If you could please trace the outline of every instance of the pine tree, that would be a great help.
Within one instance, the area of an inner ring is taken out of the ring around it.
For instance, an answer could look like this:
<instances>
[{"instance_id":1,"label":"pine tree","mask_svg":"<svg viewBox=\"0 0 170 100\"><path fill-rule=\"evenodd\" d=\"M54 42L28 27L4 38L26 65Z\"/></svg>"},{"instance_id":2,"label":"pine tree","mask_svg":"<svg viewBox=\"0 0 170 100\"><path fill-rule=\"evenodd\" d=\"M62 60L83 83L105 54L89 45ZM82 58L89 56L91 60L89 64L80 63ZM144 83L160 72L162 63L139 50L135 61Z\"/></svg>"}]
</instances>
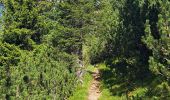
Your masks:
<instances>
[{"instance_id":1,"label":"pine tree","mask_svg":"<svg viewBox=\"0 0 170 100\"><path fill-rule=\"evenodd\" d=\"M159 99L169 99L170 93L170 88L168 84L170 79L170 68L169 70L170 64L170 35L169 37L170 32L169 28L170 22L169 18L170 14L169 12L170 10L170 3L168 0L160 1L148 0L148 19L146 20L145 27L145 34L146 34L143 39L144 42L147 46L152 52L152 53L149 58L148 63L149 61L149 67L150 71L154 74L156 78L159 82L156 83L159 84L159 85L151 87L150 92L150 94L152 94Z\"/></svg>"},{"instance_id":2,"label":"pine tree","mask_svg":"<svg viewBox=\"0 0 170 100\"><path fill-rule=\"evenodd\" d=\"M3 22L4 20L3 28L4 26L3 32L4 30L3 41L5 42L19 46L23 49L31 50L33 49L33 45L38 44L41 42L42 42L42 37L43 35L48 33L48 32L45 27L45 18L43 14L47 8L48 8L49 4L47 1L25 0L18 0L20 1L12 0L4 0L3 3L5 7L5 12L3 15L4 17Z\"/></svg>"},{"instance_id":3,"label":"pine tree","mask_svg":"<svg viewBox=\"0 0 170 100\"><path fill-rule=\"evenodd\" d=\"M52 1L41 0L4 0L3 3L5 7L5 11L3 15L3 24L2 41L0 41L0 65L1 69L0 73L0 98L9 100L12 99L52 99L63 100L69 97L72 93L75 88L76 83L76 79L74 71L74 67L76 66L75 61L75 57L68 54L62 52L55 48L50 44L48 44L44 41L52 41L45 36L50 34L50 30L55 27L50 19L49 14L54 6Z\"/></svg>"},{"instance_id":4,"label":"pine tree","mask_svg":"<svg viewBox=\"0 0 170 100\"><path fill-rule=\"evenodd\" d=\"M88 34L90 29L87 27L90 27L93 22L91 20L91 12L93 12L94 5L94 1L80 0L70 1L64 1L57 3L56 3L54 12L57 14L53 16L52 19L55 22L53 23L58 22L58 24L55 31L55 28L52 32L52 38L53 36L52 42L53 46L57 47L58 48L62 51L79 56L79 59L82 59L82 47L84 43L85 34Z\"/></svg>"},{"instance_id":5,"label":"pine tree","mask_svg":"<svg viewBox=\"0 0 170 100\"><path fill-rule=\"evenodd\" d=\"M92 21L93 19L93 24L89 27L90 31L90 34L87 34L85 38L85 44L83 48L84 53L85 51L84 58L87 60L92 64L98 63L110 58L111 58L111 55L113 55L114 50L113 50L115 35L117 32L117 28L118 28L120 23L119 22L119 13L118 8L120 8L116 4L117 1L111 0L102 0L98 1L95 1L94 4L94 11L92 11L91 18Z\"/></svg>"},{"instance_id":6,"label":"pine tree","mask_svg":"<svg viewBox=\"0 0 170 100\"><path fill-rule=\"evenodd\" d=\"M146 46L142 41L142 36L144 36L145 35L144 28L145 21L147 17L147 8L142 1L143 0L126 0L118 1L121 3L117 4L114 0L111 2L115 2L117 9L114 11L118 10L117 17L118 17L117 24L118 22L116 29L113 30L113 39L110 39L111 44L110 49L108 46L110 53L109 58L111 58L112 59L108 60L108 65L112 67L110 68L116 69L116 73L120 76L125 77L123 78L131 80L141 78L139 79L144 79L150 72L149 73L148 61L150 53L149 49Z\"/></svg>"},{"instance_id":7,"label":"pine tree","mask_svg":"<svg viewBox=\"0 0 170 100\"><path fill-rule=\"evenodd\" d=\"M170 35L169 24L170 22L169 17L170 15L168 11L170 11L170 6L169 8L170 2L167 0L163 1L161 1L154 3L150 1L150 5L151 5L153 10L150 11L151 14L155 13L155 16L158 18L154 19L151 15L150 17L151 18L147 20L146 25L145 31L146 33L145 40L144 40L148 47L148 48L152 50L152 56L150 56L149 65L150 63L150 69L154 74L159 75L169 80L170 74L169 70L170 64L170 38L169 33ZM157 11L158 13L153 12L153 11Z\"/></svg>"}]
</instances>

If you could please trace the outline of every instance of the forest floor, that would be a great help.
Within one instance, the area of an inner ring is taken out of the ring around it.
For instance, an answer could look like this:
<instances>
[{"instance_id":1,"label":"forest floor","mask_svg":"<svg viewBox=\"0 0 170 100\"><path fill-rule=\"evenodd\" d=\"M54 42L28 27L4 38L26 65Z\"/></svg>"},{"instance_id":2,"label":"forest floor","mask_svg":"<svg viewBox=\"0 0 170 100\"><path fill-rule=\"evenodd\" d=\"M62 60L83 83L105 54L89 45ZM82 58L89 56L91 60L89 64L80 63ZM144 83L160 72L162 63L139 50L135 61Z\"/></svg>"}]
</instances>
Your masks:
<instances>
[{"instance_id":1,"label":"forest floor","mask_svg":"<svg viewBox=\"0 0 170 100\"><path fill-rule=\"evenodd\" d=\"M136 83L135 81L136 85L132 86L127 85L127 83L123 81L122 82L120 78L115 77L115 75L109 67L108 67L103 63L100 64L99 63L97 67L95 67L91 65L87 67L87 73L84 75L83 84L79 84L79 85L76 90L73 94L68 100L127 100L127 96L129 97L129 99L133 97L131 96L137 97L135 96L143 97L147 92L147 87L146 87L149 83L147 82L150 82L146 80L145 84L141 85L142 83L141 81L137 82ZM132 89L127 93L129 94L126 94L126 92L128 89ZM135 100L137 100L136 98ZM148 98L147 100L149 100Z\"/></svg>"},{"instance_id":2,"label":"forest floor","mask_svg":"<svg viewBox=\"0 0 170 100\"><path fill-rule=\"evenodd\" d=\"M97 69L93 72L92 73L93 79L89 88L88 95L88 100L98 100L98 98L99 98L101 94L100 87L100 79L101 81L100 73L98 69Z\"/></svg>"}]
</instances>

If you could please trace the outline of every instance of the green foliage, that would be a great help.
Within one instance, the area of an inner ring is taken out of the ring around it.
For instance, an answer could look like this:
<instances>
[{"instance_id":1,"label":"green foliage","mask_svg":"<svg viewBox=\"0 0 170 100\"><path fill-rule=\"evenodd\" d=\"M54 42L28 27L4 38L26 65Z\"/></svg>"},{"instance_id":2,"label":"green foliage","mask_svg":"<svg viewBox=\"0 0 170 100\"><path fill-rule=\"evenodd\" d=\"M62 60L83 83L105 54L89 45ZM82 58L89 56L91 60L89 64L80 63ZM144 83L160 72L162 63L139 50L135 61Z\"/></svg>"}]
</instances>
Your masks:
<instances>
[{"instance_id":1,"label":"green foliage","mask_svg":"<svg viewBox=\"0 0 170 100\"><path fill-rule=\"evenodd\" d=\"M20 60L20 55L21 55L18 47L17 47L13 45L11 45L7 43L1 43L0 41L0 57L1 61L0 62L0 66L5 66L5 67L13 65L17 65L17 64Z\"/></svg>"},{"instance_id":2,"label":"green foliage","mask_svg":"<svg viewBox=\"0 0 170 100\"><path fill-rule=\"evenodd\" d=\"M134 80L139 78L141 79L146 77L149 73L148 61L150 53L149 49L146 46L141 40L145 33L144 30L144 25L146 18L147 13L145 9L147 9L147 6L143 4L140 0L123 0L125 1L120 1L121 4L114 7L113 8L115 12L118 11L117 13L118 14L114 16L119 18L115 19L115 22L118 26L114 29L110 32L112 32L110 40L107 42L109 43L107 49L108 56L109 56L107 61L106 62L108 66L115 70L119 77L120 76L121 76L130 80ZM113 0L112 2L117 2Z\"/></svg>"},{"instance_id":3,"label":"green foliage","mask_svg":"<svg viewBox=\"0 0 170 100\"><path fill-rule=\"evenodd\" d=\"M150 94L151 92L152 96L153 94L155 99L169 99L169 92L170 94L169 87L169 81L170 73L169 69L170 63L169 64L170 58L170 49L169 26L169 13L170 9L169 7L170 3L168 0L162 1L153 1L149 0L150 9L149 12L150 13L149 16L148 20L146 21L145 28L145 32L146 34L144 38L143 39L144 43L148 45L146 46L152 51L152 55L149 58L149 67L153 74L160 80L164 81L166 82L157 82L158 85L154 86L152 90L151 88ZM154 15L156 17L153 17L153 13ZM156 12L153 12L154 11Z\"/></svg>"},{"instance_id":4,"label":"green foliage","mask_svg":"<svg viewBox=\"0 0 170 100\"><path fill-rule=\"evenodd\" d=\"M0 98L9 100L10 99L52 99L63 100L67 98L71 95L75 88L76 84L75 67L77 67L76 61L76 57L53 47L48 41L53 41L48 38L48 35L52 34L50 30L54 28L56 24L53 25L53 21L50 18L49 14L51 11L52 6L53 8L53 3L45 0L40 1L30 0L18 0L20 1L12 0L4 0L3 3L5 6L5 10L3 16L2 30L3 30L0 34L2 38L0 42L0 64L1 68L0 83Z\"/></svg>"},{"instance_id":5,"label":"green foliage","mask_svg":"<svg viewBox=\"0 0 170 100\"><path fill-rule=\"evenodd\" d=\"M42 45L43 46L39 46L32 52L28 52L26 51L22 52L22 54L20 58L20 62L16 65L3 66L0 68L8 68L8 72L2 72L4 73L1 80L1 93L0 98L6 98L25 99L59 99L64 100L62 99L68 98L68 96L72 94L72 92L74 89L76 80L74 72L74 68L72 63L67 61L60 60L52 56L55 55L59 55L55 50L49 47Z\"/></svg>"},{"instance_id":6,"label":"green foliage","mask_svg":"<svg viewBox=\"0 0 170 100\"><path fill-rule=\"evenodd\" d=\"M161 2L156 2L160 5L156 5L156 7L151 9L158 9L159 7L159 13L157 13L157 20L151 19L151 18L147 21L145 30L146 34L144 41L147 45L150 50L152 50L152 56L150 56L149 65L150 63L150 69L153 73L157 75L165 78L169 80L170 74L169 70L170 62L169 64L170 58L169 59L170 53L170 48L169 27L169 17L168 19L169 14L168 11L170 10L169 7L170 2L168 1L165 1ZM156 24L157 22L157 26L155 28L154 24ZM155 21L156 21L156 23L152 23ZM150 13L152 13L151 10ZM152 28L154 27L155 29Z\"/></svg>"},{"instance_id":7,"label":"green foliage","mask_svg":"<svg viewBox=\"0 0 170 100\"><path fill-rule=\"evenodd\" d=\"M43 35L48 33L48 31L45 26L46 26L45 21L45 16L43 15L46 9L48 9L48 7L49 3L44 4L45 2L46 1L41 1L41 2L33 0L23 0L19 1L13 0L7 0L3 1L5 8L5 10L3 16L3 22L4 20L3 29L4 32L3 37L3 41L20 46L23 49L32 50L35 43L39 43L42 41L42 37ZM42 6L45 5L47 6Z\"/></svg>"},{"instance_id":8,"label":"green foliage","mask_svg":"<svg viewBox=\"0 0 170 100\"><path fill-rule=\"evenodd\" d=\"M74 91L72 96L70 96L68 100L87 100L88 98L88 94L89 96L88 91L88 90L91 84L92 80L93 79L91 74L90 73L86 73L83 77L83 84L79 84L76 88L75 91ZM88 72L92 72L96 69L93 68L95 67L90 65L86 68Z\"/></svg>"},{"instance_id":9,"label":"green foliage","mask_svg":"<svg viewBox=\"0 0 170 100\"><path fill-rule=\"evenodd\" d=\"M94 64L104 59L102 56L102 52L103 52L105 45L104 47L105 43L103 40L102 42L100 38L95 36L96 35L88 35L90 36L86 37L86 41L83 47L83 52L82 50L83 54L83 58L85 62L85 64L90 64L88 63Z\"/></svg>"},{"instance_id":10,"label":"green foliage","mask_svg":"<svg viewBox=\"0 0 170 100\"><path fill-rule=\"evenodd\" d=\"M110 42L106 50L109 56L109 57L106 61L107 66L109 66L115 73L117 77L118 75L120 79L123 79L123 82L132 82L136 83L135 80L142 79L142 80L150 77L157 78L160 80L162 79L168 83L164 89L166 91L169 87L169 50L170 52L169 46L170 42L169 41L169 16L169 4L170 4L168 0L163 1L153 0L123 0L125 1L120 1L120 5L116 8L119 12L117 16L119 21L118 27L116 27L116 31L112 29L112 39L111 39L106 42ZM150 98L155 95L155 96L159 99L166 96L168 94L164 94L159 98L158 94L157 97L155 91ZM147 91L143 96L147 98L148 98L147 93ZM159 88L157 92L161 94L161 88L160 90ZM134 88L127 88L128 91ZM137 93L139 97L142 93ZM113 5L113 9L116 9L114 7L117 5ZM158 82L157 82L157 84L162 84ZM145 87L148 89L149 91L149 87ZM153 87L151 88L155 88L157 87ZM114 2L114 0L111 1ZM167 93L169 93L168 90Z\"/></svg>"},{"instance_id":11,"label":"green foliage","mask_svg":"<svg viewBox=\"0 0 170 100\"><path fill-rule=\"evenodd\" d=\"M97 2L96 3L96 4L94 12L92 14L93 17L90 19L93 20L93 24L91 26L90 24L89 30L90 28L89 34L86 34L85 37L85 41L83 47L83 56L84 60L93 64L101 62L106 59L108 58L109 54L111 54L109 50L112 48L113 44L111 44L111 40L112 42L114 38L114 34L116 31L116 27L117 29L119 22L118 13L119 12L114 9L112 9L112 4L110 0L101 0Z\"/></svg>"},{"instance_id":12,"label":"green foliage","mask_svg":"<svg viewBox=\"0 0 170 100\"><path fill-rule=\"evenodd\" d=\"M170 93L170 88L167 82L162 82L162 83L156 86L151 92L153 95L154 93L154 97L152 98L160 99L164 99L165 100L169 99Z\"/></svg>"},{"instance_id":13,"label":"green foliage","mask_svg":"<svg viewBox=\"0 0 170 100\"><path fill-rule=\"evenodd\" d=\"M103 79L103 84L108 84L109 90L113 90L113 94L117 95L118 99L122 94L124 98L131 94L130 100L143 97L154 99L168 99L170 91L169 87L170 77L170 26L170 12L170 0L88 0L10 0L0 0L0 1L5 7L1 21L0 30L0 99L55 99L63 100L68 98L74 92L76 83L75 68L81 66L76 62L78 58L83 61L85 65L98 63L99 62L105 61L108 69L102 70ZM151 83L148 86L144 85L143 86L144 80ZM106 93L112 94L106 89ZM139 85L139 78L141 83Z\"/></svg>"},{"instance_id":14,"label":"green foliage","mask_svg":"<svg viewBox=\"0 0 170 100\"><path fill-rule=\"evenodd\" d=\"M56 9L53 11L57 13L52 17L52 19L55 23L57 21L59 24L58 28L54 28L53 32L52 33L53 37L52 40L52 44L56 47L57 47L63 51L64 51L70 54L76 54L80 56L81 56L82 47L84 36L88 31L88 30L86 27L91 24L90 17L90 12L94 11L93 10L92 8L93 8L91 1L82 0L80 1L64 1L56 4L55 7Z\"/></svg>"}]
</instances>

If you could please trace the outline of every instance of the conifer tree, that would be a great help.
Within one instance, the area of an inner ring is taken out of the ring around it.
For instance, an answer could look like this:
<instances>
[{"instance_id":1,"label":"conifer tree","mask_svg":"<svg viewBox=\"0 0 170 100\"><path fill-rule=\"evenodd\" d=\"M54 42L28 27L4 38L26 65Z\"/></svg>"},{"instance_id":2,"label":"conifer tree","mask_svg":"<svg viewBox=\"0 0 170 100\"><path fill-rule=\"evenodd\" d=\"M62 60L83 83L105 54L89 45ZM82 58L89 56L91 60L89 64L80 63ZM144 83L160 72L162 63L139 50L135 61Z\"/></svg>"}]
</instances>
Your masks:
<instances>
[{"instance_id":1,"label":"conifer tree","mask_svg":"<svg viewBox=\"0 0 170 100\"><path fill-rule=\"evenodd\" d=\"M52 41L53 46L57 47L58 48L62 51L79 56L79 59L82 59L82 47L84 43L85 35L86 34L90 33L88 27L90 27L93 22L92 23L91 16L91 12L93 12L94 8L94 1L92 0L71 0L73 1L67 0L69 1L63 1L56 3L54 12L57 14L52 17L54 22L58 21L58 27L52 33L53 38Z\"/></svg>"},{"instance_id":2,"label":"conifer tree","mask_svg":"<svg viewBox=\"0 0 170 100\"><path fill-rule=\"evenodd\" d=\"M151 15L150 17L146 22L146 27L145 29L146 35L144 40L150 50L152 50L152 57L151 55L149 61L150 67L150 69L154 74L159 75L169 80L170 76L170 70L169 72L170 62L170 28L169 30L170 21L169 17L170 15L169 10L170 12L170 6L169 8L170 3L168 0L156 2L154 4L154 2L149 0L150 2L150 4L153 10L150 10L150 12L153 16L153 12L156 17L156 19L154 19ZM157 11L157 13L155 12L152 11Z\"/></svg>"},{"instance_id":3,"label":"conifer tree","mask_svg":"<svg viewBox=\"0 0 170 100\"><path fill-rule=\"evenodd\" d=\"M46 1L30 0L18 0L20 1L12 0L4 0L3 3L5 7L5 11L3 15L4 19L3 30L4 31L3 38L4 38L3 41L12 44L14 44L21 47L23 49L32 50L34 44L38 44L42 41L42 37L43 35L48 33L45 27L45 18L43 14L47 9L49 5L50 4Z\"/></svg>"},{"instance_id":4,"label":"conifer tree","mask_svg":"<svg viewBox=\"0 0 170 100\"><path fill-rule=\"evenodd\" d=\"M49 20L49 15L48 15L53 7L53 1L41 0L4 0L3 2L5 9L3 16L3 24L2 41L0 41L0 65L1 69L0 73L0 99L8 99L6 100L15 99L52 99L63 100L69 97L72 93L75 87L76 79L74 71L74 67L76 66L74 56L69 55L58 50L51 45L44 42L47 38L44 36L50 34L49 31L53 25L51 20Z\"/></svg>"},{"instance_id":5,"label":"conifer tree","mask_svg":"<svg viewBox=\"0 0 170 100\"><path fill-rule=\"evenodd\" d=\"M144 26L146 18L147 10L143 10L144 8L147 9L147 7L145 7L144 3L139 0L124 0L120 1L120 4L117 4L114 0L111 2L115 2L116 8L117 6L118 13L117 18L118 16L118 27L112 32L115 32L116 33L112 35L114 39L110 39L111 45L109 50L111 54L109 56L111 57L108 57L113 59L109 60L108 61L108 65L115 69L116 69L116 73L118 73L118 76L126 77L124 78L132 80L138 78L142 79L146 76L147 76L149 72L148 61L150 52L148 48L146 46L141 40L145 33L144 30Z\"/></svg>"},{"instance_id":6,"label":"conifer tree","mask_svg":"<svg viewBox=\"0 0 170 100\"><path fill-rule=\"evenodd\" d=\"M145 32L146 34L143 39L144 42L147 46L152 52L152 53L149 58L148 63L149 61L149 68L150 70L156 77L160 82L156 84L159 84L159 86L152 87L150 90L150 93L157 97L159 99L168 99L168 98L170 95L170 89L169 85L170 75L170 68L169 70L170 64L170 28L169 30L170 24L170 18L169 20L170 12L169 14L170 8L170 1L166 0L162 1L148 0L148 7L149 5L148 14L149 12L147 21L146 19L145 28ZM160 92L163 91L162 93Z\"/></svg>"}]
</instances>

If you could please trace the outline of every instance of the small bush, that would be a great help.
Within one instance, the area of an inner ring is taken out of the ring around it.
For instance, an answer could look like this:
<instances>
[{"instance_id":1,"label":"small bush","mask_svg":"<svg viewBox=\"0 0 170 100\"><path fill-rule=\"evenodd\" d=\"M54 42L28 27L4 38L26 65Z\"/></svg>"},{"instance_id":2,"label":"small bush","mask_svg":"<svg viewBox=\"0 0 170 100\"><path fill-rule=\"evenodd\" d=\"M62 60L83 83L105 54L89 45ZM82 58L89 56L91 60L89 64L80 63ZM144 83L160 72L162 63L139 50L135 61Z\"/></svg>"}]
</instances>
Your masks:
<instances>
[{"instance_id":1,"label":"small bush","mask_svg":"<svg viewBox=\"0 0 170 100\"><path fill-rule=\"evenodd\" d=\"M76 78L74 72L73 61L67 62L63 60L70 60L72 59L65 55L61 56L66 58L60 58L59 53L57 54L58 53L52 50L54 49L49 47L42 45L36 49L32 52L24 51L22 51L22 55L20 57L20 62L16 65L9 65L8 67L8 71L4 71L1 75L1 80L0 78L1 83L0 98L5 99L33 99L53 99L62 100L68 98L72 93L75 87ZM58 58L53 56L51 55L58 55ZM2 66L1 68L6 68L6 66Z\"/></svg>"}]
</instances>

